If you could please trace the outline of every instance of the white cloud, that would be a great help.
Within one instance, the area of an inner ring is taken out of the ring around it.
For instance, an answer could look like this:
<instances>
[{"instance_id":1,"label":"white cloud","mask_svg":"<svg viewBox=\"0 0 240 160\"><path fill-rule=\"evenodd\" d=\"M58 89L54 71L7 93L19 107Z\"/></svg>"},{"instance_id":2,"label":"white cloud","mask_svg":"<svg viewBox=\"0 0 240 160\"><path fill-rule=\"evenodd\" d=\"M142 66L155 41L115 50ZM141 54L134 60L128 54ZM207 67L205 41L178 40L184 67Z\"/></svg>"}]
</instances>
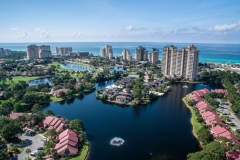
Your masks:
<instances>
[{"instance_id":1,"label":"white cloud","mask_svg":"<svg viewBox=\"0 0 240 160\"><path fill-rule=\"evenodd\" d=\"M125 30L132 30L132 25L130 25L126 27Z\"/></svg>"},{"instance_id":2,"label":"white cloud","mask_svg":"<svg viewBox=\"0 0 240 160\"><path fill-rule=\"evenodd\" d=\"M18 27L12 27L14 28L10 28L10 30L14 30L13 31L21 29Z\"/></svg>"},{"instance_id":3,"label":"white cloud","mask_svg":"<svg viewBox=\"0 0 240 160\"><path fill-rule=\"evenodd\" d=\"M49 32L41 28L36 28L35 30L36 32L40 32L41 38L48 38L49 36Z\"/></svg>"},{"instance_id":4,"label":"white cloud","mask_svg":"<svg viewBox=\"0 0 240 160\"><path fill-rule=\"evenodd\" d=\"M82 32L73 32L70 37L77 37L78 38L83 35Z\"/></svg>"},{"instance_id":5,"label":"white cloud","mask_svg":"<svg viewBox=\"0 0 240 160\"><path fill-rule=\"evenodd\" d=\"M142 28L144 27L138 28L136 28L131 25L128 26L123 29L126 30L130 31L139 30L147 30L147 28Z\"/></svg>"},{"instance_id":6,"label":"white cloud","mask_svg":"<svg viewBox=\"0 0 240 160\"><path fill-rule=\"evenodd\" d=\"M109 33L105 34L105 37L111 38L114 37L119 37L121 35L118 33Z\"/></svg>"},{"instance_id":7,"label":"white cloud","mask_svg":"<svg viewBox=\"0 0 240 160\"><path fill-rule=\"evenodd\" d=\"M227 24L219 25L213 26L215 27L208 29L211 31L225 31L236 30L240 29L240 21L236 22L238 23Z\"/></svg>"},{"instance_id":8,"label":"white cloud","mask_svg":"<svg viewBox=\"0 0 240 160\"><path fill-rule=\"evenodd\" d=\"M36 28L35 31L40 31L42 29L40 28Z\"/></svg>"},{"instance_id":9,"label":"white cloud","mask_svg":"<svg viewBox=\"0 0 240 160\"><path fill-rule=\"evenodd\" d=\"M27 32L24 31L21 36L21 38L26 38L28 36Z\"/></svg>"},{"instance_id":10,"label":"white cloud","mask_svg":"<svg viewBox=\"0 0 240 160\"><path fill-rule=\"evenodd\" d=\"M40 32L41 33L41 37L44 38L48 38L49 36L49 32L45 31L47 30L42 29Z\"/></svg>"}]
</instances>

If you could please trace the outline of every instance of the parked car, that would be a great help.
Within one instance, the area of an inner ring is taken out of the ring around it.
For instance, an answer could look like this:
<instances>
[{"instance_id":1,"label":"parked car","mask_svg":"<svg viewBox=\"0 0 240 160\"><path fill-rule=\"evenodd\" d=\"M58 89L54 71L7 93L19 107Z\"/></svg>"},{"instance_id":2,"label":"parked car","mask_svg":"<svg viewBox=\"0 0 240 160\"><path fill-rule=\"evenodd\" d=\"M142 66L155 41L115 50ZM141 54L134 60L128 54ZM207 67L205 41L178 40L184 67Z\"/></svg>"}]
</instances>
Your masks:
<instances>
[{"instance_id":1,"label":"parked car","mask_svg":"<svg viewBox=\"0 0 240 160\"><path fill-rule=\"evenodd\" d=\"M32 156L36 156L38 152L39 151L34 151L29 154Z\"/></svg>"},{"instance_id":2,"label":"parked car","mask_svg":"<svg viewBox=\"0 0 240 160\"><path fill-rule=\"evenodd\" d=\"M37 150L43 150L43 147L38 147Z\"/></svg>"},{"instance_id":3,"label":"parked car","mask_svg":"<svg viewBox=\"0 0 240 160\"><path fill-rule=\"evenodd\" d=\"M47 141L47 138L43 138L43 139L40 140L43 141L45 141L43 142Z\"/></svg>"}]
</instances>

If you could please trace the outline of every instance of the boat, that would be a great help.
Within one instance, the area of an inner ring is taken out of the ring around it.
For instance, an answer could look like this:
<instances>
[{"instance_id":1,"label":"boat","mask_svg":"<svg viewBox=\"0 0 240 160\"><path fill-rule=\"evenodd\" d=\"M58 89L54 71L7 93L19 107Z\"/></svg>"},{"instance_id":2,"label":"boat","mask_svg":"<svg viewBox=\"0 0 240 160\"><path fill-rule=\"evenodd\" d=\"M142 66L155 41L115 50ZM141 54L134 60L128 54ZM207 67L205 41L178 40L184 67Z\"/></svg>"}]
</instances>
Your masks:
<instances>
[{"instance_id":1,"label":"boat","mask_svg":"<svg viewBox=\"0 0 240 160\"><path fill-rule=\"evenodd\" d=\"M107 83L107 81L104 82Z\"/></svg>"},{"instance_id":2,"label":"boat","mask_svg":"<svg viewBox=\"0 0 240 160\"><path fill-rule=\"evenodd\" d=\"M188 86L186 84L181 87L183 88L188 88Z\"/></svg>"}]
</instances>

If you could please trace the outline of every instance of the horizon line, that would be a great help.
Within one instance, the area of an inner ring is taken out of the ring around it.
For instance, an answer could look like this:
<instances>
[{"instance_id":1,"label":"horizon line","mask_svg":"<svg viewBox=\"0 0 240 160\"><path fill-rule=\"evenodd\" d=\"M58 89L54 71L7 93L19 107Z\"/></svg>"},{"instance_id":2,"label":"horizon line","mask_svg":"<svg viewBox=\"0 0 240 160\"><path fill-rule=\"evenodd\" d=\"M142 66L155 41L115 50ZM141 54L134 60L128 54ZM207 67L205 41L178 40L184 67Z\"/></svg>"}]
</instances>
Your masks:
<instances>
[{"instance_id":1,"label":"horizon line","mask_svg":"<svg viewBox=\"0 0 240 160\"><path fill-rule=\"evenodd\" d=\"M197 44L240 44L240 43L231 43L215 42L163 42L151 41L153 42L145 41L117 41L119 42L115 41L114 42L108 41L95 41L81 42L75 41L67 42L62 41L48 42L40 41L42 42L0 42L0 44L5 43L182 43Z\"/></svg>"}]
</instances>

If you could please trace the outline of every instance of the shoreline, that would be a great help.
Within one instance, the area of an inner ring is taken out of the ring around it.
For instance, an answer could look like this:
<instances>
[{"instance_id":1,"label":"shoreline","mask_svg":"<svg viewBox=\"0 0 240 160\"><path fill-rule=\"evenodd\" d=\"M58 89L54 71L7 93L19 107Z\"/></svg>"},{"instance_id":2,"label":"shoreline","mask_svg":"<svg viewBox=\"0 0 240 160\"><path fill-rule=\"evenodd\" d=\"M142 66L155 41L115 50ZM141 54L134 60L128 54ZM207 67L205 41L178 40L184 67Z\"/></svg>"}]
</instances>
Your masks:
<instances>
[{"instance_id":1,"label":"shoreline","mask_svg":"<svg viewBox=\"0 0 240 160\"><path fill-rule=\"evenodd\" d=\"M86 155L84 159L85 160L87 160L89 156L90 152L90 145L88 141L88 150Z\"/></svg>"},{"instance_id":2,"label":"shoreline","mask_svg":"<svg viewBox=\"0 0 240 160\"><path fill-rule=\"evenodd\" d=\"M202 126L203 128L202 124L197 121L196 116L195 110L188 105L187 100L187 96L189 95L186 95L186 96L182 98L182 100L187 108L190 110L191 114L190 123L191 121L192 128L192 132L194 136L198 141L200 143L201 143L198 138L197 133Z\"/></svg>"},{"instance_id":3,"label":"shoreline","mask_svg":"<svg viewBox=\"0 0 240 160\"><path fill-rule=\"evenodd\" d=\"M177 81L175 82L182 83L191 83L189 84L194 83L200 83L198 84L203 83L203 84L208 82L203 81L193 81L195 82L187 81Z\"/></svg>"}]
</instances>

